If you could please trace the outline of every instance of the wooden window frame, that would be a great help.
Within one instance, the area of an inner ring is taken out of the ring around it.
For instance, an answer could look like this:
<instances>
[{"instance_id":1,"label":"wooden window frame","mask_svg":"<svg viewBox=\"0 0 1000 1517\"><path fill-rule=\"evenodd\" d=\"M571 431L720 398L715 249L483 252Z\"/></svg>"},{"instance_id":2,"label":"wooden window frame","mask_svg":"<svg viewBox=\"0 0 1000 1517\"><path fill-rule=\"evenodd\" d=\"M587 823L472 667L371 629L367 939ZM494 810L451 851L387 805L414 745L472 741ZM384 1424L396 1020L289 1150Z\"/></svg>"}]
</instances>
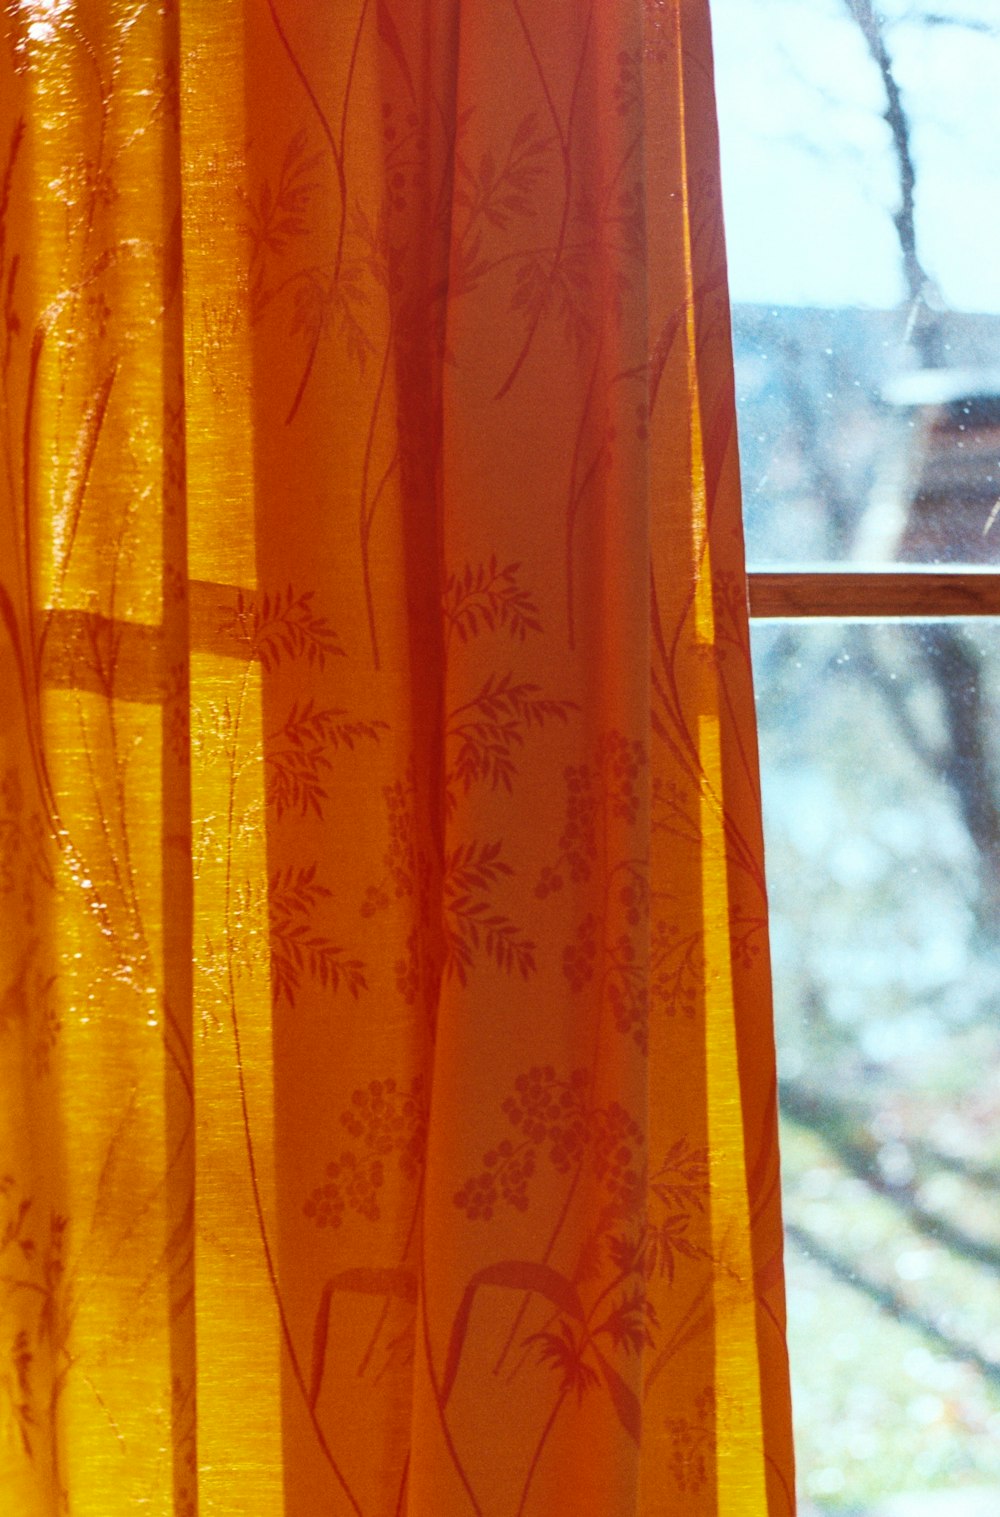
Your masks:
<instances>
[{"instance_id":1,"label":"wooden window frame","mask_svg":"<svg viewBox=\"0 0 1000 1517\"><path fill-rule=\"evenodd\" d=\"M932 620L1000 616L1000 570L972 567L866 568L833 566L820 568L750 569L747 574L749 614L752 620L831 618L848 621L867 620Z\"/></svg>"}]
</instances>

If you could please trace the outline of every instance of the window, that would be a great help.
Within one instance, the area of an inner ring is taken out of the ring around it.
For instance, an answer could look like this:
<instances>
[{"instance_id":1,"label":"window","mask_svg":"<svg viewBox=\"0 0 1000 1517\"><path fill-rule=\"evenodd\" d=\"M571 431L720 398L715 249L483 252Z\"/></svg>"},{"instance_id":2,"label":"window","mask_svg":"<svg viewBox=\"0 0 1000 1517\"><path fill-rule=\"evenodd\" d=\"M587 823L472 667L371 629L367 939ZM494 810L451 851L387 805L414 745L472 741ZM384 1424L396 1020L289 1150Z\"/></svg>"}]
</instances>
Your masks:
<instances>
[{"instance_id":1,"label":"window","mask_svg":"<svg viewBox=\"0 0 1000 1517\"><path fill-rule=\"evenodd\" d=\"M882 1517L971 1517L1000 1510L1000 621L1000 259L1000 148L1000 21L990 0L713 0L763 785L779 1050L793 1388L803 1517L861 1512Z\"/></svg>"}]
</instances>

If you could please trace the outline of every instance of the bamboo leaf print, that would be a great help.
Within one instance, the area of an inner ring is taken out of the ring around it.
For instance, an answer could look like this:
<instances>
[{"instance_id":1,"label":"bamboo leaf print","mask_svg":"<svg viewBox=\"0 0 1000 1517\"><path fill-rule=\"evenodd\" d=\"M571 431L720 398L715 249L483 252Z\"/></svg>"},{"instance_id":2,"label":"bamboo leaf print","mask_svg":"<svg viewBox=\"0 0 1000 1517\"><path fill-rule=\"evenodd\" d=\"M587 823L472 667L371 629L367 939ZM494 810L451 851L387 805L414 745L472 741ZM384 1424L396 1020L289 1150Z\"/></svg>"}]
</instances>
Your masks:
<instances>
[{"instance_id":1,"label":"bamboo leaf print","mask_svg":"<svg viewBox=\"0 0 1000 1517\"><path fill-rule=\"evenodd\" d=\"M327 618L313 610L314 591L297 592L289 584L283 591L263 592L258 598L239 589L234 606L223 619L220 630L234 636L248 648L251 657L259 659L266 673L271 673L283 660L302 658L322 671L329 656L345 657L345 651Z\"/></svg>"},{"instance_id":2,"label":"bamboo leaf print","mask_svg":"<svg viewBox=\"0 0 1000 1517\"><path fill-rule=\"evenodd\" d=\"M332 755L343 747L352 752L362 742L378 742L382 733L388 730L388 723L382 720L353 719L340 707L316 707L313 697L301 703L294 702L284 725L268 737L265 746L265 762L267 766L267 800L279 817L290 811L322 818L329 795L325 779L333 770Z\"/></svg>"},{"instance_id":3,"label":"bamboo leaf print","mask_svg":"<svg viewBox=\"0 0 1000 1517\"><path fill-rule=\"evenodd\" d=\"M478 636L482 627L491 632L502 629L522 643L529 633L542 633L540 610L534 597L519 583L520 563L515 562L501 567L495 554L475 567L467 563L462 573L452 573L448 576L443 597L443 610L447 632L457 634L463 644Z\"/></svg>"},{"instance_id":4,"label":"bamboo leaf print","mask_svg":"<svg viewBox=\"0 0 1000 1517\"><path fill-rule=\"evenodd\" d=\"M325 1283L317 1310L314 1327L309 1394L309 1403L314 1409L321 1393L327 1351L332 1301L337 1292L377 1297L394 1297L412 1304L417 1299L417 1280L414 1271L403 1268L386 1268L361 1266L340 1271Z\"/></svg>"},{"instance_id":5,"label":"bamboo leaf print","mask_svg":"<svg viewBox=\"0 0 1000 1517\"><path fill-rule=\"evenodd\" d=\"M600 1368L621 1424L637 1446L641 1444L642 1430L642 1409L638 1396L596 1346L595 1349Z\"/></svg>"},{"instance_id":6,"label":"bamboo leaf print","mask_svg":"<svg viewBox=\"0 0 1000 1517\"><path fill-rule=\"evenodd\" d=\"M331 890L316 879L317 865L289 866L272 874L268 896L273 1000L277 1006L284 1000L294 1007L304 974L324 989L329 988L334 994L344 987L354 999L367 987L364 962L348 953L313 925L315 908L320 901L331 896Z\"/></svg>"},{"instance_id":7,"label":"bamboo leaf print","mask_svg":"<svg viewBox=\"0 0 1000 1517\"><path fill-rule=\"evenodd\" d=\"M560 1311L579 1321L584 1319L584 1309L576 1288L570 1280L549 1265L531 1260L507 1260L484 1267L474 1275L467 1285L453 1323L441 1386L442 1401L447 1404L457 1375L474 1303L479 1290L487 1285L520 1291L532 1291L544 1296Z\"/></svg>"},{"instance_id":8,"label":"bamboo leaf print","mask_svg":"<svg viewBox=\"0 0 1000 1517\"><path fill-rule=\"evenodd\" d=\"M590 1341L585 1331L577 1335L568 1322L561 1322L557 1331L544 1331L530 1336L525 1342L538 1344L538 1363L549 1364L561 1373L561 1391L566 1394L575 1391L578 1401L582 1401L587 1390L598 1383L598 1375L592 1365L587 1362L585 1353Z\"/></svg>"}]
</instances>

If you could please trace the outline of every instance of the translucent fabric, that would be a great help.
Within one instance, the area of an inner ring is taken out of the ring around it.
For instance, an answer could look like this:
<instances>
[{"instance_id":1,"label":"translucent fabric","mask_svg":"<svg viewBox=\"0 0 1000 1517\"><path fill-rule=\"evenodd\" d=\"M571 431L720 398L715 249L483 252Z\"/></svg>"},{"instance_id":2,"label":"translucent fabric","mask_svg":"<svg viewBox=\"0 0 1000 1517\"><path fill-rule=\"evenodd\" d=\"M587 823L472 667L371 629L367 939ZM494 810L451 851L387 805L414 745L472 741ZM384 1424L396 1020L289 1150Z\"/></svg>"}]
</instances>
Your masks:
<instances>
[{"instance_id":1,"label":"translucent fabric","mask_svg":"<svg viewBox=\"0 0 1000 1517\"><path fill-rule=\"evenodd\" d=\"M0 1507L12 1517L354 1513L361 1517L613 1517L790 1512L791 1488L766 925L708 29L702 0L180 0L12 0L0 21L0 679Z\"/></svg>"}]
</instances>

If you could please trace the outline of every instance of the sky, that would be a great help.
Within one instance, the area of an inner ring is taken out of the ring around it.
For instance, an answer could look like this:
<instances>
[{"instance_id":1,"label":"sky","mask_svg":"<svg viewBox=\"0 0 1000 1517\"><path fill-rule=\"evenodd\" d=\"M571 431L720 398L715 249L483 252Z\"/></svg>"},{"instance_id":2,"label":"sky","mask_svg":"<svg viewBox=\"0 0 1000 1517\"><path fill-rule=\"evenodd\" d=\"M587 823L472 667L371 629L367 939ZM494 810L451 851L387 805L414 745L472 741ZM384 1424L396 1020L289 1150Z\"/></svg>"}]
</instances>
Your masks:
<instances>
[{"instance_id":1,"label":"sky","mask_svg":"<svg viewBox=\"0 0 1000 1517\"><path fill-rule=\"evenodd\" d=\"M725 211L732 300L781 304L895 306L903 297L897 244L890 217L899 194L881 80L844 0L712 0ZM911 123L917 174L917 234L921 259L947 305L966 311L1000 312L1000 0L882 0L886 39Z\"/></svg>"}]
</instances>

